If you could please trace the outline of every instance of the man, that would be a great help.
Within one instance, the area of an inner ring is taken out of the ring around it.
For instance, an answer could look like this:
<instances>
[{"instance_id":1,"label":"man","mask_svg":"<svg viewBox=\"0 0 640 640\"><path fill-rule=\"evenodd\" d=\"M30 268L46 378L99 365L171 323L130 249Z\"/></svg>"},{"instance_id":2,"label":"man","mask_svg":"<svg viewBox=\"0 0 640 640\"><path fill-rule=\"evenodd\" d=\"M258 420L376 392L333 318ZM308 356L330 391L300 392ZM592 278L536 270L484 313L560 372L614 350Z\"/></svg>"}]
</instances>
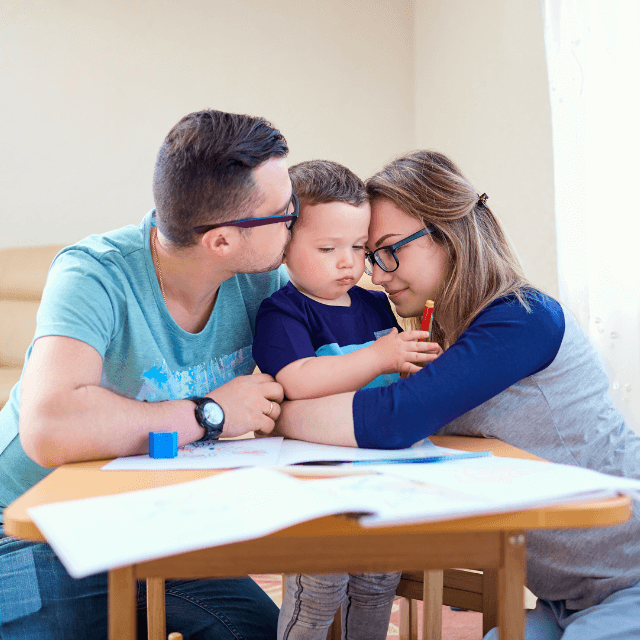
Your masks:
<instances>
[{"instance_id":1,"label":"man","mask_svg":"<svg viewBox=\"0 0 640 640\"><path fill-rule=\"evenodd\" d=\"M262 301L286 282L286 274L277 269L298 210L285 162L288 150L285 138L264 119L205 110L185 116L169 133L159 151L154 172L154 208L140 224L90 238L62 251L53 262L43 294L36 332L22 377L0 415L0 504L4 507L55 467L68 462L145 453L150 431L178 431L179 444L257 431L271 433L283 398L282 387L266 374L249 375L254 368L251 351L256 312ZM0 536L0 634L1 638L106 638L107 601L105 573L78 581L70 578L47 546L16 541ZM249 578L233 580L167 582L167 628L182 632L186 638L275 638L278 609ZM138 630L146 638L146 616L142 591ZM203 500L215 506L215 496L203 496Z\"/></svg>"}]
</instances>

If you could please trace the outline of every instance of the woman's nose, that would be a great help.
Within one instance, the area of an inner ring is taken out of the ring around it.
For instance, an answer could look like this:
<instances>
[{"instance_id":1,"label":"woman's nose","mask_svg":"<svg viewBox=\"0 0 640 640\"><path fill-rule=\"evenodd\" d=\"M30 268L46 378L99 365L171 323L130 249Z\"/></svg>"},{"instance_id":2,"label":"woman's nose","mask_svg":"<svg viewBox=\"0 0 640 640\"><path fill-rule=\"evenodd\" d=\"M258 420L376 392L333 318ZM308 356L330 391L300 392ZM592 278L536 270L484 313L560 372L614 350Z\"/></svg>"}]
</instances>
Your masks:
<instances>
[{"instance_id":1,"label":"woman's nose","mask_svg":"<svg viewBox=\"0 0 640 640\"><path fill-rule=\"evenodd\" d=\"M384 271L376 262L373 265L371 279L373 284L380 285L390 281L394 274Z\"/></svg>"}]
</instances>

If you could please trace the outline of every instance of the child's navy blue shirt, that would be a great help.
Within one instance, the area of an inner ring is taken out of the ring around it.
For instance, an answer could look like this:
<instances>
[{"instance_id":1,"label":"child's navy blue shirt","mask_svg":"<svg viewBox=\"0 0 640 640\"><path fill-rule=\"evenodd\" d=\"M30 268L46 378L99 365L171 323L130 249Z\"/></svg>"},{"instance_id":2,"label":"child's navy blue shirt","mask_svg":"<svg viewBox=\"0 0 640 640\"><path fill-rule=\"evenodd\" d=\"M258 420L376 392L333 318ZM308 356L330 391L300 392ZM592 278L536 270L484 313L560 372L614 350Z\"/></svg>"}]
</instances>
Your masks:
<instances>
[{"instance_id":1,"label":"child's navy blue shirt","mask_svg":"<svg viewBox=\"0 0 640 640\"><path fill-rule=\"evenodd\" d=\"M318 302L300 292L289 282L261 304L256 319L256 334L253 345L253 357L262 372L274 376L287 365L297 360L314 356L341 355L368 346L395 327L402 331L396 320L387 297L383 292L366 290L356 286L349 290L352 305L348 307L328 305ZM387 374L374 379L366 388L387 385L400 379L398 374Z\"/></svg>"}]
</instances>

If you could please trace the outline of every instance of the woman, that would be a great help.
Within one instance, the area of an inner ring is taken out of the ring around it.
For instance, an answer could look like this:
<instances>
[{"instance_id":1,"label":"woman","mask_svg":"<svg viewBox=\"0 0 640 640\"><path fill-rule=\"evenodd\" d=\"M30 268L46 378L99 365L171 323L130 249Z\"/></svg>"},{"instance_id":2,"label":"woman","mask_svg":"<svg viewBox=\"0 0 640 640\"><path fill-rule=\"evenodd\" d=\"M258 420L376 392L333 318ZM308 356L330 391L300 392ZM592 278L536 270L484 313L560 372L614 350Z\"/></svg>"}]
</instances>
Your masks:
<instances>
[{"instance_id":1,"label":"woman","mask_svg":"<svg viewBox=\"0 0 640 640\"><path fill-rule=\"evenodd\" d=\"M572 315L557 302L527 282L499 224L487 204L450 160L438 153L421 151L396 159L366 183L373 210L367 247L373 282L384 287L400 316L419 322L427 298L435 300L433 338L445 352L419 372L391 386L313 400L294 401L284 405L278 431L297 438L327 443L374 448L403 448L433 434L494 437L553 462L580 466L616 475L640 478L640 438L628 427L609 399L607 377L598 357ZM527 618L527 639L593 639L640 637L640 506L634 503L635 515L623 526L606 529L559 531L534 531L528 534L528 586L540 600Z\"/></svg>"}]
</instances>

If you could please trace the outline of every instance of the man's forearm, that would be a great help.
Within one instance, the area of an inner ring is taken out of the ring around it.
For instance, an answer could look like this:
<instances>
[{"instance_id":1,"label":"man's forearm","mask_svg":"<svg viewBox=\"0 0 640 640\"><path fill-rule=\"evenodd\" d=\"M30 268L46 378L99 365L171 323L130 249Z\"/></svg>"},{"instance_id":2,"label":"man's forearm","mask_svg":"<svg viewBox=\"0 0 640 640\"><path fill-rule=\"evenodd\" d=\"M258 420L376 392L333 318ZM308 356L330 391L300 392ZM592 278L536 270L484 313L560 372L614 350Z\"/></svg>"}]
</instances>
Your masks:
<instances>
[{"instance_id":1,"label":"man's forearm","mask_svg":"<svg viewBox=\"0 0 640 640\"><path fill-rule=\"evenodd\" d=\"M276 424L276 429L273 434L316 443L358 447L355 439L352 409L354 393L350 392L321 398L289 401L282 404L282 412Z\"/></svg>"},{"instance_id":2,"label":"man's forearm","mask_svg":"<svg viewBox=\"0 0 640 640\"><path fill-rule=\"evenodd\" d=\"M21 441L26 453L41 466L54 467L69 462L140 454L148 451L148 432L153 431L177 431L180 445L199 439L203 434L203 430L195 420L193 403L185 400L148 403L123 397L99 386L87 385L69 392L54 395L21 411L20 424Z\"/></svg>"},{"instance_id":3,"label":"man's forearm","mask_svg":"<svg viewBox=\"0 0 640 640\"><path fill-rule=\"evenodd\" d=\"M103 359L92 347L78 340L51 335L36 341L21 382L20 439L26 454L41 466L52 467L69 462L138 454L147 451L149 431L177 431L180 445L199 439L205 434L195 419L195 405L190 400L171 400L147 403L124 397L100 386ZM225 413L223 436L238 436L256 429L268 434L272 429L283 397L282 387L267 374L237 376L206 395L219 402Z\"/></svg>"}]
</instances>

